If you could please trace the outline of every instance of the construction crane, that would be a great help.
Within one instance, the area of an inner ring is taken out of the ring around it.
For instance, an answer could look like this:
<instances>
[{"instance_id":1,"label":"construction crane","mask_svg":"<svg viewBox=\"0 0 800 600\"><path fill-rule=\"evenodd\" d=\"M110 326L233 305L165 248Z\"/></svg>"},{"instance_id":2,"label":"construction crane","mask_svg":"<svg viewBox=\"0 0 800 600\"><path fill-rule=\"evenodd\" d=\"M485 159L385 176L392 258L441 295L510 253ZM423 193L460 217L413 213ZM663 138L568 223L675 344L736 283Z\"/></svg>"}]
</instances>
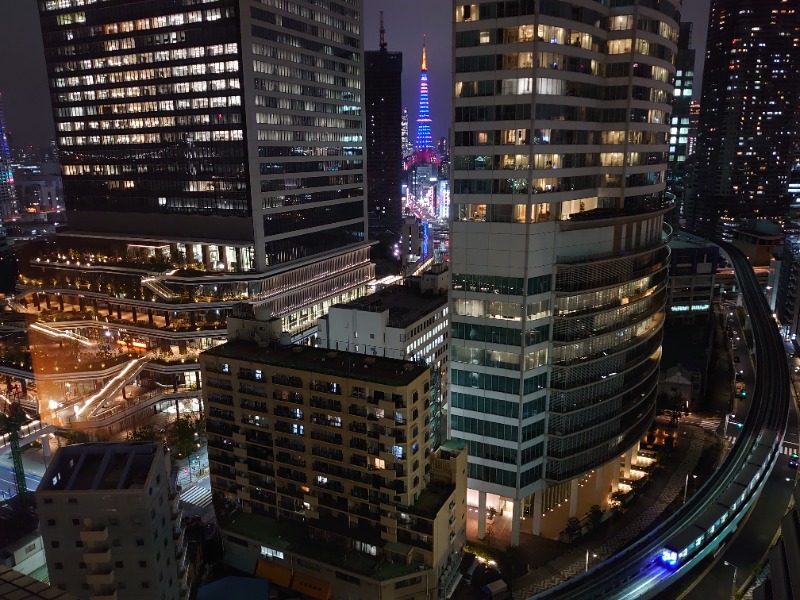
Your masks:
<instances>
[{"instance_id":1,"label":"construction crane","mask_svg":"<svg viewBox=\"0 0 800 600\"><path fill-rule=\"evenodd\" d=\"M19 401L8 405L5 413L0 413L0 433L7 433L9 440L13 463L13 467L17 494L22 501L26 502L28 498L27 487L21 453L19 443L19 432L22 426L26 424L29 420L27 415L19 403Z\"/></svg>"}]
</instances>

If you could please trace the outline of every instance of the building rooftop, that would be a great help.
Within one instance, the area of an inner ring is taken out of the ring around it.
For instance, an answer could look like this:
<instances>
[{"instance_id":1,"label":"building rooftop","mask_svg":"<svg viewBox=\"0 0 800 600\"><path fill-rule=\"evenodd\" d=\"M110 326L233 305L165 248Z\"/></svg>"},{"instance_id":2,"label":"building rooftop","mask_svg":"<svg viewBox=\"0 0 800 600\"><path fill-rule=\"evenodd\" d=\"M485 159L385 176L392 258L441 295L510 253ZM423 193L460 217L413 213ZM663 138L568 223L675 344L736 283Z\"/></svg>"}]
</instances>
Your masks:
<instances>
[{"instance_id":1,"label":"building rooftop","mask_svg":"<svg viewBox=\"0 0 800 600\"><path fill-rule=\"evenodd\" d=\"M143 489L158 449L158 445L148 442L111 442L109 443L92 443L72 445L59 449L47 470L37 492L102 490L106 491Z\"/></svg>"},{"instance_id":2,"label":"building rooftop","mask_svg":"<svg viewBox=\"0 0 800 600\"><path fill-rule=\"evenodd\" d=\"M693 248L697 249L702 248L712 248L717 246L715 244L703 238L682 231L677 233L669 240L668 244L672 249Z\"/></svg>"},{"instance_id":3,"label":"building rooftop","mask_svg":"<svg viewBox=\"0 0 800 600\"><path fill-rule=\"evenodd\" d=\"M72 595L8 568L0 565L0 598L11 600L37 600L41 599L50 600L78 600Z\"/></svg>"},{"instance_id":4,"label":"building rooftop","mask_svg":"<svg viewBox=\"0 0 800 600\"><path fill-rule=\"evenodd\" d=\"M239 513L230 521L220 526L224 531L256 541L271 548L294 553L349 571L370 577L376 580L387 580L421 570L419 564L406 564L391 562L354 550L344 551L339 547L317 538L310 544L306 528L296 522L275 520L269 517L252 513Z\"/></svg>"},{"instance_id":5,"label":"building rooftop","mask_svg":"<svg viewBox=\"0 0 800 600\"><path fill-rule=\"evenodd\" d=\"M302 345L282 346L276 343L264 347L255 342L240 340L233 340L204 352L202 356L212 356L288 368L318 374L323 374L372 382L392 386L404 386L410 384L419 377L428 373L428 367L414 362L377 356L366 356L362 354L318 348Z\"/></svg>"},{"instance_id":6,"label":"building rooftop","mask_svg":"<svg viewBox=\"0 0 800 600\"><path fill-rule=\"evenodd\" d=\"M374 293L353 301L337 305L332 308L354 309L371 312L378 312L389 311L388 325L391 327L402 328L408 327L436 309L447 304L447 295L424 294L410 286L400 285L394 285L382 289Z\"/></svg>"},{"instance_id":7,"label":"building rooftop","mask_svg":"<svg viewBox=\"0 0 800 600\"><path fill-rule=\"evenodd\" d=\"M404 512L417 516L430 519L434 519L444 504L456 488L453 484L431 483L420 494L413 506L407 507L400 509Z\"/></svg>"}]
</instances>

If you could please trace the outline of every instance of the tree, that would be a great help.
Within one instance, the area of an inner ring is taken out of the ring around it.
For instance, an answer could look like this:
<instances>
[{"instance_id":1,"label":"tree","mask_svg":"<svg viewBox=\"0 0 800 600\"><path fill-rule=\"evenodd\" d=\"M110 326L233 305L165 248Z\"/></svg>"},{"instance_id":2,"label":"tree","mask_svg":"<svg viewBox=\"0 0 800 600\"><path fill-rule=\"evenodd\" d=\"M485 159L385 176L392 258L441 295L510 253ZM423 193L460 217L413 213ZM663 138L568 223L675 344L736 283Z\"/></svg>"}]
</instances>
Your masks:
<instances>
[{"instance_id":1,"label":"tree","mask_svg":"<svg viewBox=\"0 0 800 600\"><path fill-rule=\"evenodd\" d=\"M602 520L603 511L599 505L595 504L590 507L589 511L589 515L591 522L593 528L597 528L601 524Z\"/></svg>"},{"instance_id":2,"label":"tree","mask_svg":"<svg viewBox=\"0 0 800 600\"><path fill-rule=\"evenodd\" d=\"M126 436L126 441L156 441L156 432L152 425L146 424L127 431Z\"/></svg>"},{"instance_id":3,"label":"tree","mask_svg":"<svg viewBox=\"0 0 800 600\"><path fill-rule=\"evenodd\" d=\"M196 427L196 423L189 419L185 418L178 418L169 429L167 437L169 446L179 458L187 457L196 450L197 438L199 434Z\"/></svg>"},{"instance_id":4,"label":"tree","mask_svg":"<svg viewBox=\"0 0 800 600\"><path fill-rule=\"evenodd\" d=\"M577 517L570 517L567 521L566 529L567 533L571 534L575 534L581 530L581 526L580 521Z\"/></svg>"},{"instance_id":5,"label":"tree","mask_svg":"<svg viewBox=\"0 0 800 600\"><path fill-rule=\"evenodd\" d=\"M66 445L70 445L74 444L85 443L90 441L89 435L83 432L70 429L67 433L66 438Z\"/></svg>"}]
</instances>

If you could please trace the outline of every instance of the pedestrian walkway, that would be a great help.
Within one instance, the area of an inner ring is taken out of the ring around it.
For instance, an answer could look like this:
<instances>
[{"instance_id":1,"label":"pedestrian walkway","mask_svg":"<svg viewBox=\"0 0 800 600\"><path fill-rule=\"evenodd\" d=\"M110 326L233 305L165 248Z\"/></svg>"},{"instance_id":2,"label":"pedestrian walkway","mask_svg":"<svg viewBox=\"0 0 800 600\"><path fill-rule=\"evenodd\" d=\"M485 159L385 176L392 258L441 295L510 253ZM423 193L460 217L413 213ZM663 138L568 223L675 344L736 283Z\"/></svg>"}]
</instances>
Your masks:
<instances>
[{"instance_id":1,"label":"pedestrian walkway","mask_svg":"<svg viewBox=\"0 0 800 600\"><path fill-rule=\"evenodd\" d=\"M687 474L694 470L702 452L706 435L701 429L691 427L691 441L684 457L663 488L653 500L636 519L599 546L591 548L592 554L597 555L596 564L600 563L628 545L650 528L666 509L683 491ZM586 570L586 548L577 548L564 556L524 576L515 582L514 600L523 600L553 587ZM641 498L639 502L646 502L646 498Z\"/></svg>"},{"instance_id":2,"label":"pedestrian walkway","mask_svg":"<svg viewBox=\"0 0 800 600\"><path fill-rule=\"evenodd\" d=\"M181 497L182 502L201 508L206 508L212 504L212 495L211 490L200 485L196 485L182 492Z\"/></svg>"}]
</instances>

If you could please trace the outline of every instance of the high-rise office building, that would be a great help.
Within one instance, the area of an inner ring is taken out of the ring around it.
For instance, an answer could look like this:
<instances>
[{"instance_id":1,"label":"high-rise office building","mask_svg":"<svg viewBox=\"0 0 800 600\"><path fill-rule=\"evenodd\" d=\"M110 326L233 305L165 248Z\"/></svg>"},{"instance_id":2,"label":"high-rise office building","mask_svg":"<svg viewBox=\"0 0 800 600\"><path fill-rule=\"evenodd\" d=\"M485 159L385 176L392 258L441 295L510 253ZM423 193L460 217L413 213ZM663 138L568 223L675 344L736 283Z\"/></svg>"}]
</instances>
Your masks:
<instances>
[{"instance_id":1,"label":"high-rise office building","mask_svg":"<svg viewBox=\"0 0 800 600\"><path fill-rule=\"evenodd\" d=\"M593 503L603 505L619 479L622 453L627 470L654 416L669 256L664 215L672 207L663 199L679 13L679 0L662 0L656 9L575 1L537 2L455 1L453 142L452 146L450 403L452 436L467 441L470 502L478 505L478 534L484 534L486 506L512 512L512 544L518 544L522 526L536 534L557 536L569 517L584 514Z\"/></svg>"},{"instance_id":2,"label":"high-rise office building","mask_svg":"<svg viewBox=\"0 0 800 600\"><path fill-rule=\"evenodd\" d=\"M675 207L669 218L677 225L684 216L685 195L688 183L687 176L692 174L687 171L687 159L689 155L691 107L694 84L694 68L696 51L690 47L692 36L692 24L684 21L680 26L676 70L674 82L674 97L672 101L672 114L670 120L670 131L667 176L667 191L673 194Z\"/></svg>"},{"instance_id":3,"label":"high-rise office building","mask_svg":"<svg viewBox=\"0 0 800 600\"><path fill-rule=\"evenodd\" d=\"M2 101L2 95L0 92L0 219L5 220L13 216L17 211L15 190L8 135Z\"/></svg>"},{"instance_id":4,"label":"high-rise office building","mask_svg":"<svg viewBox=\"0 0 800 600\"><path fill-rule=\"evenodd\" d=\"M401 127L402 123L402 94L401 90L402 62L402 52L389 52L385 37L385 29L381 12L380 50L365 52L365 86L367 133L367 178L370 227L397 233L402 219L401 184L403 165Z\"/></svg>"},{"instance_id":5,"label":"high-rise office building","mask_svg":"<svg viewBox=\"0 0 800 600\"><path fill-rule=\"evenodd\" d=\"M800 116L800 53L797 48L800 37L800 11L795 3L778 0L712 0L711 5L703 80L698 153L690 223L697 231L709 234L720 233L720 224L730 226L745 218L778 218L786 216L790 201L787 189L790 171L797 157Z\"/></svg>"},{"instance_id":6,"label":"high-rise office building","mask_svg":"<svg viewBox=\"0 0 800 600\"><path fill-rule=\"evenodd\" d=\"M111 333L110 343L131 344L188 366L178 382L196 385L196 354L225 339L225 320L235 303L244 301L268 308L296 338L304 337L330 305L363 296L375 271L369 259L365 188L362 0L329 0L311 9L301 0L264 3L247 0L160 2L41 0L39 6L69 226L53 243L30 244L19 268L32 306L56 301L61 311L70 304L97 317L75 324L90 340ZM159 381L157 363L145 364L142 380Z\"/></svg>"},{"instance_id":7,"label":"high-rise office building","mask_svg":"<svg viewBox=\"0 0 800 600\"><path fill-rule=\"evenodd\" d=\"M276 300L275 313L288 315L300 309L317 314L300 317L312 326L328 298L363 284L372 274L366 262L363 65L361 3L331 0L327 8L308 12L296 1L273 7L242 0L157 5L116 0L94 4L43 0L40 14L65 192L70 240L120 240L134 252L193 267L192 279L206 277L221 297L268 301L276 290L270 276L291 271L293 282L317 288ZM157 283L161 302L193 284L178 272Z\"/></svg>"},{"instance_id":8,"label":"high-rise office building","mask_svg":"<svg viewBox=\"0 0 800 600\"><path fill-rule=\"evenodd\" d=\"M692 156L696 153L697 147L697 140L699 120L700 110L700 100L692 100L690 104L689 135L687 151L688 156Z\"/></svg>"},{"instance_id":9,"label":"high-rise office building","mask_svg":"<svg viewBox=\"0 0 800 600\"><path fill-rule=\"evenodd\" d=\"M413 145L410 140L409 133L409 116L407 107L403 107L401 119L401 145L403 158L405 158L413 152Z\"/></svg>"},{"instance_id":10,"label":"high-rise office building","mask_svg":"<svg viewBox=\"0 0 800 600\"><path fill-rule=\"evenodd\" d=\"M50 583L80 598L132 600L149 600L157 598L168 600L188 598L190 586L187 581L186 548L178 495L169 489L169 473L161 445L145 442L77 444L61 448L53 458L36 493L37 503Z\"/></svg>"}]
</instances>

